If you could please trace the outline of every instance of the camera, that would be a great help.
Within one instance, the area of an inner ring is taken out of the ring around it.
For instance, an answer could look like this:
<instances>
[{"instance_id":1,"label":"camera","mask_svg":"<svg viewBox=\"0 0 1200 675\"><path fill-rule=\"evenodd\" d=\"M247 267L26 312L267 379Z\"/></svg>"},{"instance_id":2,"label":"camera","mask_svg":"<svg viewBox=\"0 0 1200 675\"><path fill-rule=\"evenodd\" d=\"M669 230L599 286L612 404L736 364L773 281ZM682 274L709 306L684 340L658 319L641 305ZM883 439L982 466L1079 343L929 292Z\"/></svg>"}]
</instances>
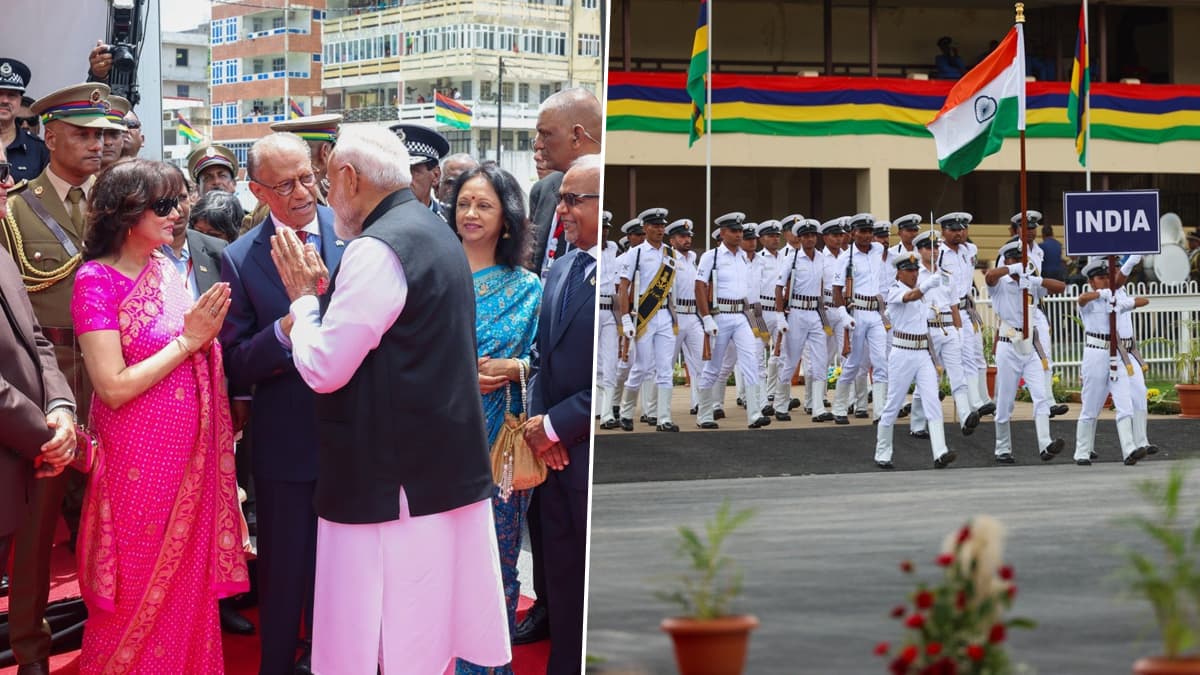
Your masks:
<instances>
[{"instance_id":1,"label":"camera","mask_svg":"<svg viewBox=\"0 0 1200 675\"><path fill-rule=\"evenodd\" d=\"M137 62L135 55L136 48L132 45L127 43L118 43L108 47L107 53L113 56L113 67L120 69L128 69L134 67Z\"/></svg>"}]
</instances>

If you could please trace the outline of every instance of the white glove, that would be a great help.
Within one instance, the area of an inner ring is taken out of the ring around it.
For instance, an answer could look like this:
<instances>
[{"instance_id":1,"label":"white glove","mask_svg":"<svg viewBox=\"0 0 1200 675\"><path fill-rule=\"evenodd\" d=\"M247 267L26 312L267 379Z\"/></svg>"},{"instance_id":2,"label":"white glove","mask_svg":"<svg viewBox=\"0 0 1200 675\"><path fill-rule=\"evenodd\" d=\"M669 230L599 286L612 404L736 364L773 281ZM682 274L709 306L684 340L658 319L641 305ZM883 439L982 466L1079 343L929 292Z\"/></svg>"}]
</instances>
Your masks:
<instances>
[{"instance_id":1,"label":"white glove","mask_svg":"<svg viewBox=\"0 0 1200 675\"><path fill-rule=\"evenodd\" d=\"M718 328L714 318L713 318L711 314L702 317L702 324L704 331L711 336L715 337L718 333Z\"/></svg>"},{"instance_id":2,"label":"white glove","mask_svg":"<svg viewBox=\"0 0 1200 675\"><path fill-rule=\"evenodd\" d=\"M1030 275L1025 277L1029 285L1027 286L1031 289L1039 288L1042 286L1043 278L1039 276L1034 275Z\"/></svg>"},{"instance_id":3,"label":"white glove","mask_svg":"<svg viewBox=\"0 0 1200 675\"><path fill-rule=\"evenodd\" d=\"M842 321L845 326L851 330L854 330L856 324L853 318L848 311L846 307L840 307L840 314Z\"/></svg>"},{"instance_id":4,"label":"white glove","mask_svg":"<svg viewBox=\"0 0 1200 675\"><path fill-rule=\"evenodd\" d=\"M1135 299L1127 295L1124 295L1115 300L1115 305L1120 312L1127 312L1132 311L1135 307Z\"/></svg>"},{"instance_id":5,"label":"white glove","mask_svg":"<svg viewBox=\"0 0 1200 675\"><path fill-rule=\"evenodd\" d=\"M1026 276L1034 277L1037 276L1039 271L1036 266L1032 261L1029 261L1025 269Z\"/></svg>"},{"instance_id":6,"label":"white glove","mask_svg":"<svg viewBox=\"0 0 1200 675\"><path fill-rule=\"evenodd\" d=\"M1130 276L1135 266L1144 260L1142 255L1131 255L1120 268L1120 270L1126 277Z\"/></svg>"},{"instance_id":7,"label":"white glove","mask_svg":"<svg viewBox=\"0 0 1200 675\"><path fill-rule=\"evenodd\" d=\"M1105 302L1111 302L1113 298L1112 290L1108 288L1104 288L1097 291L1099 296L1099 299Z\"/></svg>"},{"instance_id":8,"label":"white glove","mask_svg":"<svg viewBox=\"0 0 1200 675\"><path fill-rule=\"evenodd\" d=\"M1026 290L1031 289L1033 286L1031 282L1031 277L1025 276L1023 275L1018 278L1018 284L1019 288Z\"/></svg>"},{"instance_id":9,"label":"white glove","mask_svg":"<svg viewBox=\"0 0 1200 675\"><path fill-rule=\"evenodd\" d=\"M1023 275L1024 267L1019 263L1013 263L1006 266L1008 270L1010 275L1019 276Z\"/></svg>"},{"instance_id":10,"label":"white glove","mask_svg":"<svg viewBox=\"0 0 1200 675\"><path fill-rule=\"evenodd\" d=\"M635 335L635 328L633 320L631 316L627 314L622 316L622 332L627 339L633 339Z\"/></svg>"},{"instance_id":11,"label":"white glove","mask_svg":"<svg viewBox=\"0 0 1200 675\"><path fill-rule=\"evenodd\" d=\"M776 327L776 331L780 333L785 333L788 329L788 319L786 314L780 313L777 318Z\"/></svg>"},{"instance_id":12,"label":"white glove","mask_svg":"<svg viewBox=\"0 0 1200 675\"><path fill-rule=\"evenodd\" d=\"M936 274L930 276L919 284L919 289L923 294L927 294L931 290L940 287L943 282L941 274Z\"/></svg>"}]
</instances>

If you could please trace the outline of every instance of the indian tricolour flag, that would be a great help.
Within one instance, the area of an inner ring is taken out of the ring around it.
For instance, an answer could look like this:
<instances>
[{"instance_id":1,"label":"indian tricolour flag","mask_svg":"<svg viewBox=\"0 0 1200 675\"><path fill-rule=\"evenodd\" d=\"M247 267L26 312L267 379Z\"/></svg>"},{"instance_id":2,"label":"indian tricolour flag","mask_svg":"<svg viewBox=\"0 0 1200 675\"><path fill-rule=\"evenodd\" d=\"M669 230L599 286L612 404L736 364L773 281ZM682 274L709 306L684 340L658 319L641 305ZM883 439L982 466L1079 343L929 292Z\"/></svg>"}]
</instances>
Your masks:
<instances>
[{"instance_id":1,"label":"indian tricolour flag","mask_svg":"<svg viewBox=\"0 0 1200 675\"><path fill-rule=\"evenodd\" d=\"M985 157L998 151L1006 135L1014 135L1025 128L1026 107L1025 86L1025 55L1022 23L1013 27L995 50L954 85L938 115L927 125L935 140L940 169L955 179L973 170Z\"/></svg>"}]
</instances>

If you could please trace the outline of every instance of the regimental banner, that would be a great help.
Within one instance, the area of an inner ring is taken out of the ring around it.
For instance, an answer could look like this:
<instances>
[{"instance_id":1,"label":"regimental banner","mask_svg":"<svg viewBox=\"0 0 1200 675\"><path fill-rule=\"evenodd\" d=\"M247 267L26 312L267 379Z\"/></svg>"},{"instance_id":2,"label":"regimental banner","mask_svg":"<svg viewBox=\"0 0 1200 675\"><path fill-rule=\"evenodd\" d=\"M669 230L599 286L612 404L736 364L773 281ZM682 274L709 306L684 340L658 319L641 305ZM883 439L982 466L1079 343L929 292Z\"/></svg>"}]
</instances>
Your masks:
<instances>
[{"instance_id":1,"label":"regimental banner","mask_svg":"<svg viewBox=\"0 0 1200 675\"><path fill-rule=\"evenodd\" d=\"M1098 256L1136 254L1160 254L1159 217L1159 192L1155 190L1137 191L1079 192L1064 192L1064 242L1067 256Z\"/></svg>"}]
</instances>

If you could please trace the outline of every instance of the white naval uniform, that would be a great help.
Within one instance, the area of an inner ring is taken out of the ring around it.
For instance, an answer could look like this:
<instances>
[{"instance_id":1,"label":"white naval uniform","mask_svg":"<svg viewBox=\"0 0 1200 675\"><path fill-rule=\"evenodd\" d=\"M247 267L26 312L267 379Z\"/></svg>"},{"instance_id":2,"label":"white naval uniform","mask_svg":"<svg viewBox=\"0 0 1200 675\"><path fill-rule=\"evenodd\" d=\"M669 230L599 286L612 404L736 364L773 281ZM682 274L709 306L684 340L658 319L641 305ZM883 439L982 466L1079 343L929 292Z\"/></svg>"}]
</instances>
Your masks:
<instances>
[{"instance_id":1,"label":"white naval uniform","mask_svg":"<svg viewBox=\"0 0 1200 675\"><path fill-rule=\"evenodd\" d=\"M1115 304L1111 301L1112 295L1108 293L1079 307L1079 314L1085 329L1085 346L1080 369L1081 381L1081 409L1077 424L1075 460L1088 459L1093 448L1097 418L1107 396L1111 394L1116 411L1116 423L1123 459L1129 457L1137 447L1133 438L1133 405L1131 399L1130 377L1119 356L1110 358L1110 312L1127 313L1133 309L1133 299L1126 294L1118 296ZM1134 370L1140 374L1140 369L1135 365Z\"/></svg>"},{"instance_id":2,"label":"white naval uniform","mask_svg":"<svg viewBox=\"0 0 1200 675\"><path fill-rule=\"evenodd\" d=\"M698 423L711 422L715 401L715 387L727 349L731 343L737 354L737 367L747 388L748 401L758 401L757 389L759 385L757 364L762 342L754 335L748 320L740 310L750 298L757 298L757 288L751 288L751 272L747 255L742 250L732 251L723 244L701 255L697 279L713 286L715 304L721 311L713 316L719 333L711 340L711 359L705 364L700 383L701 401ZM748 422L753 423L761 417L761 407L747 405Z\"/></svg>"},{"instance_id":3,"label":"white naval uniform","mask_svg":"<svg viewBox=\"0 0 1200 675\"><path fill-rule=\"evenodd\" d=\"M873 379L873 394L877 413L882 410L882 403L886 398L887 380L887 332L879 312L876 308L879 296L887 289L882 285L885 277L883 257L884 247L880 244L872 242L867 252L861 251L857 245L851 247L843 265L834 276L834 285L842 287L844 293L848 275L852 276L853 299L843 296L846 303L854 306L853 318L855 326L851 333L851 351L842 368L842 372L837 384L833 406L834 417L843 417L847 415L851 384L860 372L872 367Z\"/></svg>"},{"instance_id":4,"label":"white naval uniform","mask_svg":"<svg viewBox=\"0 0 1200 675\"><path fill-rule=\"evenodd\" d=\"M1005 275L991 288L991 298L993 310L1001 322L996 341L995 421L996 437L995 455L1012 454L1010 422L1019 381L1023 378L1031 396L1039 447L1039 451L1044 450L1052 443L1049 427L1049 404L1041 361L1031 343L1018 350L1014 342L1022 337L1022 290L1011 276Z\"/></svg>"},{"instance_id":5,"label":"white naval uniform","mask_svg":"<svg viewBox=\"0 0 1200 675\"><path fill-rule=\"evenodd\" d=\"M599 413L603 421L608 422L614 419L612 407L617 385L617 364L619 357L618 329L615 314L615 299L618 275L617 246L615 242L606 241L601 253L601 258L597 281L600 307L598 324L597 363L597 385L600 389L599 404Z\"/></svg>"},{"instance_id":6,"label":"white naval uniform","mask_svg":"<svg viewBox=\"0 0 1200 675\"><path fill-rule=\"evenodd\" d=\"M672 301L668 293L661 305L644 326L638 326L643 332L636 339L637 349L631 370L626 380L621 406L621 419L632 419L639 386L645 381L653 381L657 386L656 406L643 399L643 406L648 416L656 417L658 425L670 423L670 403L673 380L673 361L675 353L675 331L670 309ZM647 241L623 254L620 259L620 278L631 282L634 306L630 308L635 315L634 320L638 322L636 303L652 282L663 265L675 268L678 257L672 248L663 242L658 248Z\"/></svg>"},{"instance_id":7,"label":"white naval uniform","mask_svg":"<svg viewBox=\"0 0 1200 675\"><path fill-rule=\"evenodd\" d=\"M678 359L681 352L687 368L690 385L690 403L693 408L699 405L699 383L704 365L702 358L703 352L703 330L695 301L695 281L697 277L696 263L698 258L696 252L690 251L685 254L680 253L676 271L676 277L672 293L678 330L673 361Z\"/></svg>"},{"instance_id":8,"label":"white naval uniform","mask_svg":"<svg viewBox=\"0 0 1200 675\"><path fill-rule=\"evenodd\" d=\"M838 272L844 265L848 252L844 250L834 253L827 248L819 251L819 255L823 256L822 297L826 307L827 315L833 329L833 335L827 337L827 368L835 366L843 361L842 356L846 341L846 329L848 325L847 317L832 305L834 279Z\"/></svg>"},{"instance_id":9,"label":"white naval uniform","mask_svg":"<svg viewBox=\"0 0 1200 675\"><path fill-rule=\"evenodd\" d=\"M1147 434L1148 411L1147 392L1143 369L1131 353L1130 359L1134 374L1130 377L1130 397L1133 410L1133 437L1135 448L1145 448L1151 446ZM1127 340L1130 347L1134 344L1135 338L1131 310L1118 312L1117 317L1118 337L1122 340ZM1122 288L1117 290L1118 305L1126 304L1134 299Z\"/></svg>"},{"instance_id":10,"label":"white naval uniform","mask_svg":"<svg viewBox=\"0 0 1200 675\"><path fill-rule=\"evenodd\" d=\"M960 339L960 361L963 375L967 383L968 400L972 409L977 410L988 402L986 383L986 362L983 351L982 327L974 325L966 311L967 299L972 297L974 292L975 248L973 244L964 243L953 249L943 241L935 254L938 268L950 275L949 295L957 303L960 310L962 327L958 332Z\"/></svg>"},{"instance_id":11,"label":"white naval uniform","mask_svg":"<svg viewBox=\"0 0 1200 675\"><path fill-rule=\"evenodd\" d=\"M945 442L941 404L938 398L938 375L929 351L927 319L931 304L926 296L905 302L904 296L914 289L897 280L893 282L887 293L888 314L892 324L893 346L888 356L888 389L877 429L876 462L890 462L893 450L893 427L910 385L915 382L914 408L918 399L928 422L932 452L935 460L948 451Z\"/></svg>"},{"instance_id":12,"label":"white naval uniform","mask_svg":"<svg viewBox=\"0 0 1200 675\"><path fill-rule=\"evenodd\" d=\"M775 356L775 347L780 337L777 327L781 313L775 311L775 289L779 270L791 258L785 259L780 252L773 254L764 249L758 253L751 265L757 268L758 297L757 302L761 305L764 321L771 334L763 354L759 371L763 389L764 406L768 398L776 394L787 347L785 341L781 343L780 356ZM780 398L776 397L776 402L780 405L776 412L786 412L790 397Z\"/></svg>"},{"instance_id":13,"label":"white naval uniform","mask_svg":"<svg viewBox=\"0 0 1200 675\"><path fill-rule=\"evenodd\" d=\"M781 266L776 281L776 286L786 292L790 282L791 293L785 300L789 309L787 314L788 328L785 341L784 358L777 387L776 401L787 400L791 376L802 357L805 365L806 408L810 408L814 417L820 416L825 411L824 398L827 370L829 337L826 333L817 306L823 302L822 293L827 257L822 251L815 251L811 259L801 249ZM826 308L826 319L832 322L836 313L830 308Z\"/></svg>"},{"instance_id":14,"label":"white naval uniform","mask_svg":"<svg viewBox=\"0 0 1200 675\"><path fill-rule=\"evenodd\" d=\"M961 429L972 411L968 391L968 383L964 374L962 361L960 329L954 326L952 309L956 304L947 285L943 284L925 294L929 309L927 327L933 349L949 380L952 398L955 402L957 418ZM916 404L920 395L914 395L910 429L915 432L926 430L923 406ZM918 286L934 274L943 274L940 270L936 272L922 265L919 272Z\"/></svg>"}]
</instances>

